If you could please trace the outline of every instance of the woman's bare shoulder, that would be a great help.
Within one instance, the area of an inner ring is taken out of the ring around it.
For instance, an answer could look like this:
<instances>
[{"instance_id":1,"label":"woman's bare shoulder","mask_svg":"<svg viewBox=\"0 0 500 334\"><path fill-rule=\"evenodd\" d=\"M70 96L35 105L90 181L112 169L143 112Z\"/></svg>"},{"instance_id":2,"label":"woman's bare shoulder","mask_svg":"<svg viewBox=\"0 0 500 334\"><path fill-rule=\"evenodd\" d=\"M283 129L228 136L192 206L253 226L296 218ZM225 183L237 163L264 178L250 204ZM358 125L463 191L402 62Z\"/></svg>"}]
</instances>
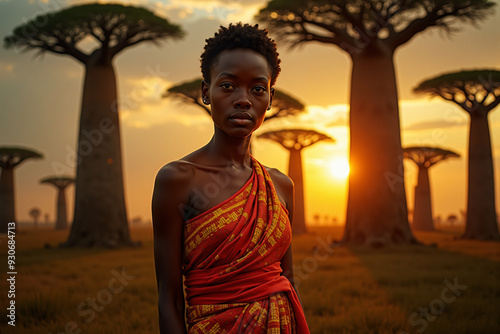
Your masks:
<instances>
[{"instance_id":1,"label":"woman's bare shoulder","mask_svg":"<svg viewBox=\"0 0 500 334\"><path fill-rule=\"evenodd\" d=\"M285 174L276 168L269 167L265 166L265 167L271 178L275 186L280 186L280 188L283 188L287 190L291 188L293 189L293 181Z\"/></svg>"},{"instance_id":2,"label":"woman's bare shoulder","mask_svg":"<svg viewBox=\"0 0 500 334\"><path fill-rule=\"evenodd\" d=\"M190 181L193 179L195 172L195 167L184 161L180 160L176 160L168 163L161 168L157 173L155 183L157 185L171 187L185 186L189 186Z\"/></svg>"},{"instance_id":3,"label":"woman's bare shoulder","mask_svg":"<svg viewBox=\"0 0 500 334\"><path fill-rule=\"evenodd\" d=\"M265 167L271 178L278 195L285 205L289 211L293 204L294 186L293 181L286 175L277 169L265 166Z\"/></svg>"}]
</instances>

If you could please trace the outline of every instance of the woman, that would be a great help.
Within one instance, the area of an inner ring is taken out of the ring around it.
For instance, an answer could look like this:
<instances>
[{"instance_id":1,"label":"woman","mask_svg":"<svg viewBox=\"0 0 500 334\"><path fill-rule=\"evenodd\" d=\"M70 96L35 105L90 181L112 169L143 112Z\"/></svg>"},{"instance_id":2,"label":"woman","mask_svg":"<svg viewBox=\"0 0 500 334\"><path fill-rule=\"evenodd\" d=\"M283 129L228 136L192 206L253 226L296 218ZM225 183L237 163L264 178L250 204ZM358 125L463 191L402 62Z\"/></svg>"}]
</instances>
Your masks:
<instances>
[{"instance_id":1,"label":"woman","mask_svg":"<svg viewBox=\"0 0 500 334\"><path fill-rule=\"evenodd\" d=\"M293 182L276 169L264 167L249 154L251 134L262 124L267 110L271 108L275 82L281 68L275 43L267 35L267 31L251 25L239 23L220 28L213 38L207 39L201 59L203 103L211 106L211 114L214 124L214 135L208 144L179 160L169 163L158 172L152 202L154 234L154 248L159 300L160 332L168 333L309 333L300 302L293 282L292 255L290 246L293 205Z\"/></svg>"}]
</instances>

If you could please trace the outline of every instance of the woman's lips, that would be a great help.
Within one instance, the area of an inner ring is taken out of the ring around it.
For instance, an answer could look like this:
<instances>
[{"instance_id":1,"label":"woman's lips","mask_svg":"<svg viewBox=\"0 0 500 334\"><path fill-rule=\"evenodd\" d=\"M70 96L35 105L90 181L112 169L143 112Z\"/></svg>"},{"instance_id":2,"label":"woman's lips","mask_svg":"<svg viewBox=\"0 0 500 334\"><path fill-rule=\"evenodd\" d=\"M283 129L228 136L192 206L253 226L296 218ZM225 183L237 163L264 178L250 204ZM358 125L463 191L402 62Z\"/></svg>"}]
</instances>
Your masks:
<instances>
[{"instance_id":1,"label":"woman's lips","mask_svg":"<svg viewBox=\"0 0 500 334\"><path fill-rule=\"evenodd\" d=\"M241 126L250 124L252 121L249 119L235 118L231 118L230 121L235 124L237 125L241 125Z\"/></svg>"},{"instance_id":2,"label":"woman's lips","mask_svg":"<svg viewBox=\"0 0 500 334\"><path fill-rule=\"evenodd\" d=\"M250 124L252 121L252 117L249 113L243 112L238 112L230 116L229 120L233 123L241 126Z\"/></svg>"}]
</instances>

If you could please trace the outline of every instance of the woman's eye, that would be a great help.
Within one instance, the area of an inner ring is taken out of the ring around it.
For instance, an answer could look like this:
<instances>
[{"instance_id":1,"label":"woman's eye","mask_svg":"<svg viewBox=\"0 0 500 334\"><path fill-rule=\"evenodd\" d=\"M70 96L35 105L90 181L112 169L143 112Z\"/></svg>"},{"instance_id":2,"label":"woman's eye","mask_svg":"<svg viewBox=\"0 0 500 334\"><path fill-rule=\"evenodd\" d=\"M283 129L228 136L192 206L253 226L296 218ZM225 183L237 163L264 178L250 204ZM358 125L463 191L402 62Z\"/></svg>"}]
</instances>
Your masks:
<instances>
[{"instance_id":1,"label":"woman's eye","mask_svg":"<svg viewBox=\"0 0 500 334\"><path fill-rule=\"evenodd\" d=\"M234 88L232 84L228 83L223 83L219 86L222 87L223 89L230 90Z\"/></svg>"},{"instance_id":2,"label":"woman's eye","mask_svg":"<svg viewBox=\"0 0 500 334\"><path fill-rule=\"evenodd\" d=\"M263 93L267 90L263 87L261 86L257 86L253 88L255 92L259 93Z\"/></svg>"}]
</instances>

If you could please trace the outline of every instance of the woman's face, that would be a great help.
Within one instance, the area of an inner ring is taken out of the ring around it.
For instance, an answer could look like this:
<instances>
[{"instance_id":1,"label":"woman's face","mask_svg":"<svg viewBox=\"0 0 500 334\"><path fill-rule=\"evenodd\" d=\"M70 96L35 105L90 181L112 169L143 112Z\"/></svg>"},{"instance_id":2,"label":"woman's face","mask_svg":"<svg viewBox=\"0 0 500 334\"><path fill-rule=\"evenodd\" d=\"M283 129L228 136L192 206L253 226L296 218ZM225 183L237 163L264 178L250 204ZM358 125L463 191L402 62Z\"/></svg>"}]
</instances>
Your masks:
<instances>
[{"instance_id":1,"label":"woman's face","mask_svg":"<svg viewBox=\"0 0 500 334\"><path fill-rule=\"evenodd\" d=\"M220 53L214 62L210 75L210 84L203 82L202 87L203 95L207 97L211 105L212 118L216 127L232 137L246 137L259 128L263 121L267 110L270 105L273 93L270 86L271 74L266 58L260 54L250 49L240 49L226 50Z\"/></svg>"}]
</instances>

